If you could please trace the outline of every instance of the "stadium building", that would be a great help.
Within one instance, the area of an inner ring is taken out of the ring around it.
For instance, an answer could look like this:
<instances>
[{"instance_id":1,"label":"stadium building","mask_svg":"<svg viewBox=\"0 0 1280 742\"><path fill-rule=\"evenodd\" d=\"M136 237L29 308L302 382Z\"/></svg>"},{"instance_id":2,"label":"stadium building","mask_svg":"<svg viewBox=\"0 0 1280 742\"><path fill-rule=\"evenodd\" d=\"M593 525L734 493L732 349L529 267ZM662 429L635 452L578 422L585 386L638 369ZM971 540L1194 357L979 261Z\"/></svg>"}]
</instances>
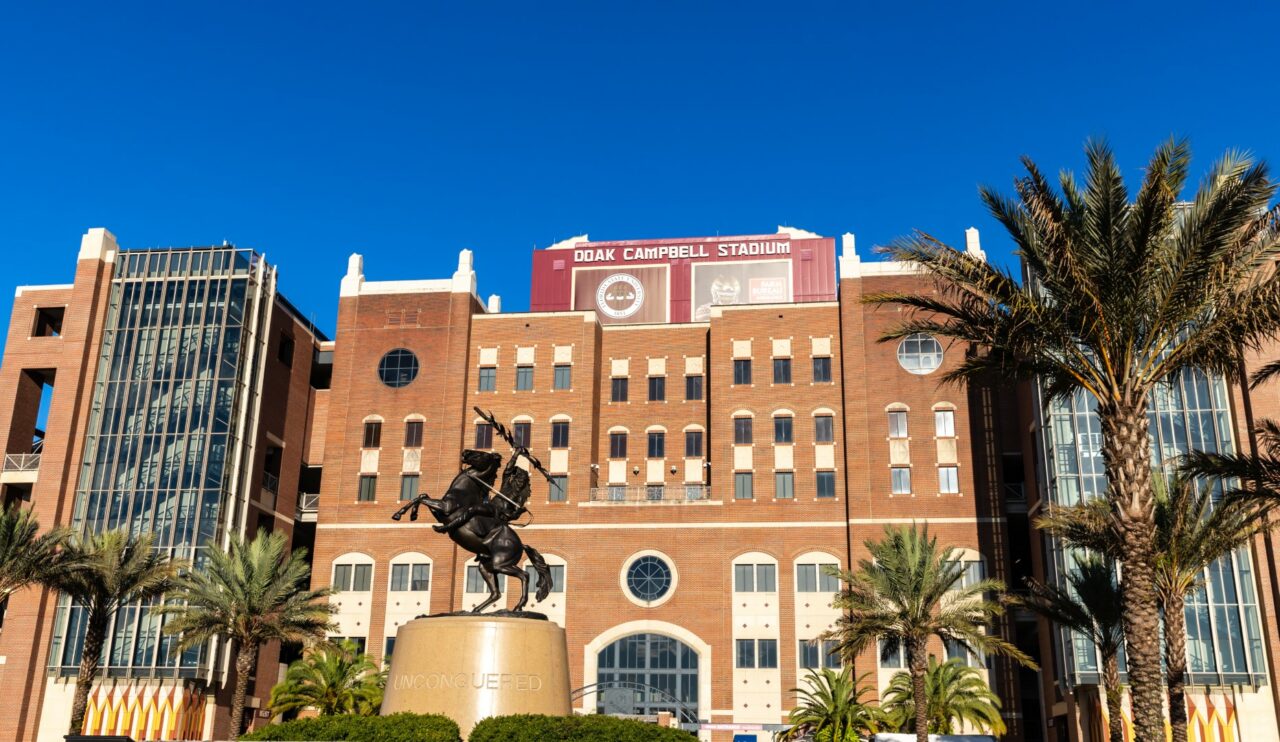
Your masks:
<instances>
[{"instance_id":1,"label":"stadium building","mask_svg":"<svg viewBox=\"0 0 1280 742\"><path fill-rule=\"evenodd\" d=\"M709 740L766 739L784 723L806 669L840 664L818 638L837 618L828 566L854 566L885 527L922 522L964 562L969 581L993 576L1017 588L1031 574L1055 578L1067 566L1063 552L1030 528L1038 510L1100 492L1096 426L1087 404L1041 407L1035 385L938 383L971 349L921 335L880 343L904 315L861 300L880 291L935 292L934 283L910 264L860 260L851 234L838 240L783 226L775 234L594 243L585 235L533 252L530 312L502 312L499 297L481 300L471 251L428 280L366 281L362 256L353 255L339 284L337 323L331 341L275 291L276 270L252 251L229 247L121 251L106 230L90 230L82 244L73 285L18 288L0 378L0 434L7 441L2 496L34 509L42 521L96 530L124 526L157 534L161 548L199 563L203 548L257 528L283 532L312 553L314 585L334 584L337 631L380 660L393 654L396 628L417 615L472 608L488 596L474 563L423 522L391 521L390 514L420 493L443 494L465 448L509 450L475 408L489 411L539 458L552 478L537 478L521 537L542 552L553 570L550 596L530 607L567 628L575 709L683 721ZM1193 715L1204 739L1275 739L1276 572L1266 542L1210 575L1192 623ZM85 727L147 739L207 739L225 736L232 668L224 645L178 654L146 605L117 616ZM1100 740L1101 713L1093 648L1016 611L995 629L1042 662L1040 673L938 642L932 651L978 667L1003 700L1009 740ZM0 694L26 702L0 721L0 739L55 740L66 731L83 627L82 611L65 599L33 588L12 597L0 627ZM1250 392L1194 375L1157 403L1162 457L1191 446L1248 447L1248 421L1280 407L1274 388ZM250 687L251 723L266 724L268 693L297 649L264 650ZM869 651L854 662L883 688L903 666L901 657ZM966 250L984 260L976 229L967 231Z\"/></svg>"}]
</instances>

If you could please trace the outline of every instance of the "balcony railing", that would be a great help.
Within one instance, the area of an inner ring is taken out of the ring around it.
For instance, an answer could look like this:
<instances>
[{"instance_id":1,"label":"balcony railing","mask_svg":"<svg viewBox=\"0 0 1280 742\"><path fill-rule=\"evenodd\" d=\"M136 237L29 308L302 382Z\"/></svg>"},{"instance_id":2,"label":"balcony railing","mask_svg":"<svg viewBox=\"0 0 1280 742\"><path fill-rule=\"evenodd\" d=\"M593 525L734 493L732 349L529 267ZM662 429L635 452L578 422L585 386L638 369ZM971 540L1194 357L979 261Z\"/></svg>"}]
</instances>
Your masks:
<instances>
[{"instance_id":1,"label":"balcony railing","mask_svg":"<svg viewBox=\"0 0 1280 742\"><path fill-rule=\"evenodd\" d=\"M277 493L279 488L279 479L278 475L268 472L264 472L263 477L262 488L267 491L273 493Z\"/></svg>"},{"instance_id":2,"label":"balcony railing","mask_svg":"<svg viewBox=\"0 0 1280 742\"><path fill-rule=\"evenodd\" d=\"M317 493L299 493L297 504L297 511L296 516L298 520L308 521L314 521L318 510L320 495Z\"/></svg>"},{"instance_id":3,"label":"balcony railing","mask_svg":"<svg viewBox=\"0 0 1280 742\"><path fill-rule=\"evenodd\" d=\"M25 453L23 454L5 454L3 467L3 471L19 471L23 472L32 471L38 471L42 454L38 453Z\"/></svg>"},{"instance_id":4,"label":"balcony railing","mask_svg":"<svg viewBox=\"0 0 1280 742\"><path fill-rule=\"evenodd\" d=\"M610 486L590 488L589 493L590 502L615 503L666 503L706 501L710 499L711 489L709 485L695 484L682 485Z\"/></svg>"}]
</instances>

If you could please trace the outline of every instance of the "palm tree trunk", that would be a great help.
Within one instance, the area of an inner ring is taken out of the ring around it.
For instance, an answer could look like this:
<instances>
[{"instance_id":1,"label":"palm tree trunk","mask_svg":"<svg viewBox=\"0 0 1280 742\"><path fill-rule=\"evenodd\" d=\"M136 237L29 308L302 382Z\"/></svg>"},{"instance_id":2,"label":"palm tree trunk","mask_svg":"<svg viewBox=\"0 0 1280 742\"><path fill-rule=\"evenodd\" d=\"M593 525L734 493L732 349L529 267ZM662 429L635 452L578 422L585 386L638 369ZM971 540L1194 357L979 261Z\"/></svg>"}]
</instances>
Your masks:
<instances>
[{"instance_id":1,"label":"palm tree trunk","mask_svg":"<svg viewBox=\"0 0 1280 742\"><path fill-rule=\"evenodd\" d=\"M81 651L81 660L76 682L76 686L69 729L69 734L76 735L82 734L88 699L93 684L99 671L100 659L109 622L109 615L95 615L96 611L89 611L85 635Z\"/></svg>"},{"instance_id":2,"label":"palm tree trunk","mask_svg":"<svg viewBox=\"0 0 1280 742\"><path fill-rule=\"evenodd\" d=\"M1102 454L1108 481L1108 497L1122 540L1121 566L1123 571L1122 602L1124 611L1128 674L1136 742L1163 742L1165 738L1163 706L1164 702L1159 635L1160 621L1154 571L1154 518L1149 428L1144 398L1134 392L1125 392L1121 400L1099 403L1098 410L1102 439Z\"/></svg>"},{"instance_id":3,"label":"palm tree trunk","mask_svg":"<svg viewBox=\"0 0 1280 742\"><path fill-rule=\"evenodd\" d=\"M241 726L243 722L243 712L249 677L257 660L258 646L246 644L242 646L236 656L236 677L230 712L231 720L229 738L230 742L236 742L241 732Z\"/></svg>"},{"instance_id":4,"label":"palm tree trunk","mask_svg":"<svg viewBox=\"0 0 1280 742\"><path fill-rule=\"evenodd\" d=\"M928 742L928 700L926 688L927 661L925 647L916 645L913 641L903 642L903 648L905 652L912 681L915 718L915 729L917 742Z\"/></svg>"},{"instance_id":5,"label":"palm tree trunk","mask_svg":"<svg viewBox=\"0 0 1280 742\"><path fill-rule=\"evenodd\" d=\"M1167 675L1169 715L1173 742L1187 742L1188 738L1186 697L1185 692L1187 663L1186 658L1186 631L1184 607L1185 600L1182 594L1167 596L1165 602L1165 659Z\"/></svg>"},{"instance_id":6,"label":"palm tree trunk","mask_svg":"<svg viewBox=\"0 0 1280 742\"><path fill-rule=\"evenodd\" d=\"M1118 657L1114 654L1110 654L1103 657L1103 678L1105 685L1105 699L1108 716L1109 742L1124 742L1123 707L1123 690L1120 683L1118 664Z\"/></svg>"}]
</instances>

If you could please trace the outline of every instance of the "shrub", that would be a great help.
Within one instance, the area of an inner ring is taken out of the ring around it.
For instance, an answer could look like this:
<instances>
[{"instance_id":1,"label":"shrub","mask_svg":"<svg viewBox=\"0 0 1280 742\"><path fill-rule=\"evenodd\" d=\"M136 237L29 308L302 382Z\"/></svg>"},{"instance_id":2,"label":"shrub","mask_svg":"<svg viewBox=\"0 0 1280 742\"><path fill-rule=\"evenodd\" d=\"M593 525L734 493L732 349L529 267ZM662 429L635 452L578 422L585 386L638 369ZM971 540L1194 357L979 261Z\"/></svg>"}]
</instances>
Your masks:
<instances>
[{"instance_id":1,"label":"shrub","mask_svg":"<svg viewBox=\"0 0 1280 742\"><path fill-rule=\"evenodd\" d=\"M349 715L337 715L300 719L271 725L241 737L242 740L255 740L271 742L304 742L319 741L350 742L459 742L460 736L458 725L450 719L440 715L421 715L409 713L400 713L395 715L368 717Z\"/></svg>"},{"instance_id":2,"label":"shrub","mask_svg":"<svg viewBox=\"0 0 1280 742\"><path fill-rule=\"evenodd\" d=\"M484 719L478 723L468 738L468 742L691 742L694 738L691 734L679 730L660 727L650 723L601 715L574 716L564 717L533 715L514 715Z\"/></svg>"}]
</instances>

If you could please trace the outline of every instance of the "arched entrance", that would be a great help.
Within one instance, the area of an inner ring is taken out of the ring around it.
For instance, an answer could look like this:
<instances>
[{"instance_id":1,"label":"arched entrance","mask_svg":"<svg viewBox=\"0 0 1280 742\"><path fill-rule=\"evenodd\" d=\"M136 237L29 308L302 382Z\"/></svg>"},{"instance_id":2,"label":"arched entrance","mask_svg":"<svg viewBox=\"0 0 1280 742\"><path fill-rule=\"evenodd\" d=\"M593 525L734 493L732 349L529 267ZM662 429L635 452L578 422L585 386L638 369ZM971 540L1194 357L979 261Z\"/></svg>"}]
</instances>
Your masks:
<instances>
[{"instance_id":1,"label":"arched entrance","mask_svg":"<svg viewBox=\"0 0 1280 742\"><path fill-rule=\"evenodd\" d=\"M650 716L666 710L679 717L698 717L698 654L689 646L674 638L652 633L640 633L624 637L606 646L597 655L597 682L602 688L596 699L596 711L600 713Z\"/></svg>"}]
</instances>

